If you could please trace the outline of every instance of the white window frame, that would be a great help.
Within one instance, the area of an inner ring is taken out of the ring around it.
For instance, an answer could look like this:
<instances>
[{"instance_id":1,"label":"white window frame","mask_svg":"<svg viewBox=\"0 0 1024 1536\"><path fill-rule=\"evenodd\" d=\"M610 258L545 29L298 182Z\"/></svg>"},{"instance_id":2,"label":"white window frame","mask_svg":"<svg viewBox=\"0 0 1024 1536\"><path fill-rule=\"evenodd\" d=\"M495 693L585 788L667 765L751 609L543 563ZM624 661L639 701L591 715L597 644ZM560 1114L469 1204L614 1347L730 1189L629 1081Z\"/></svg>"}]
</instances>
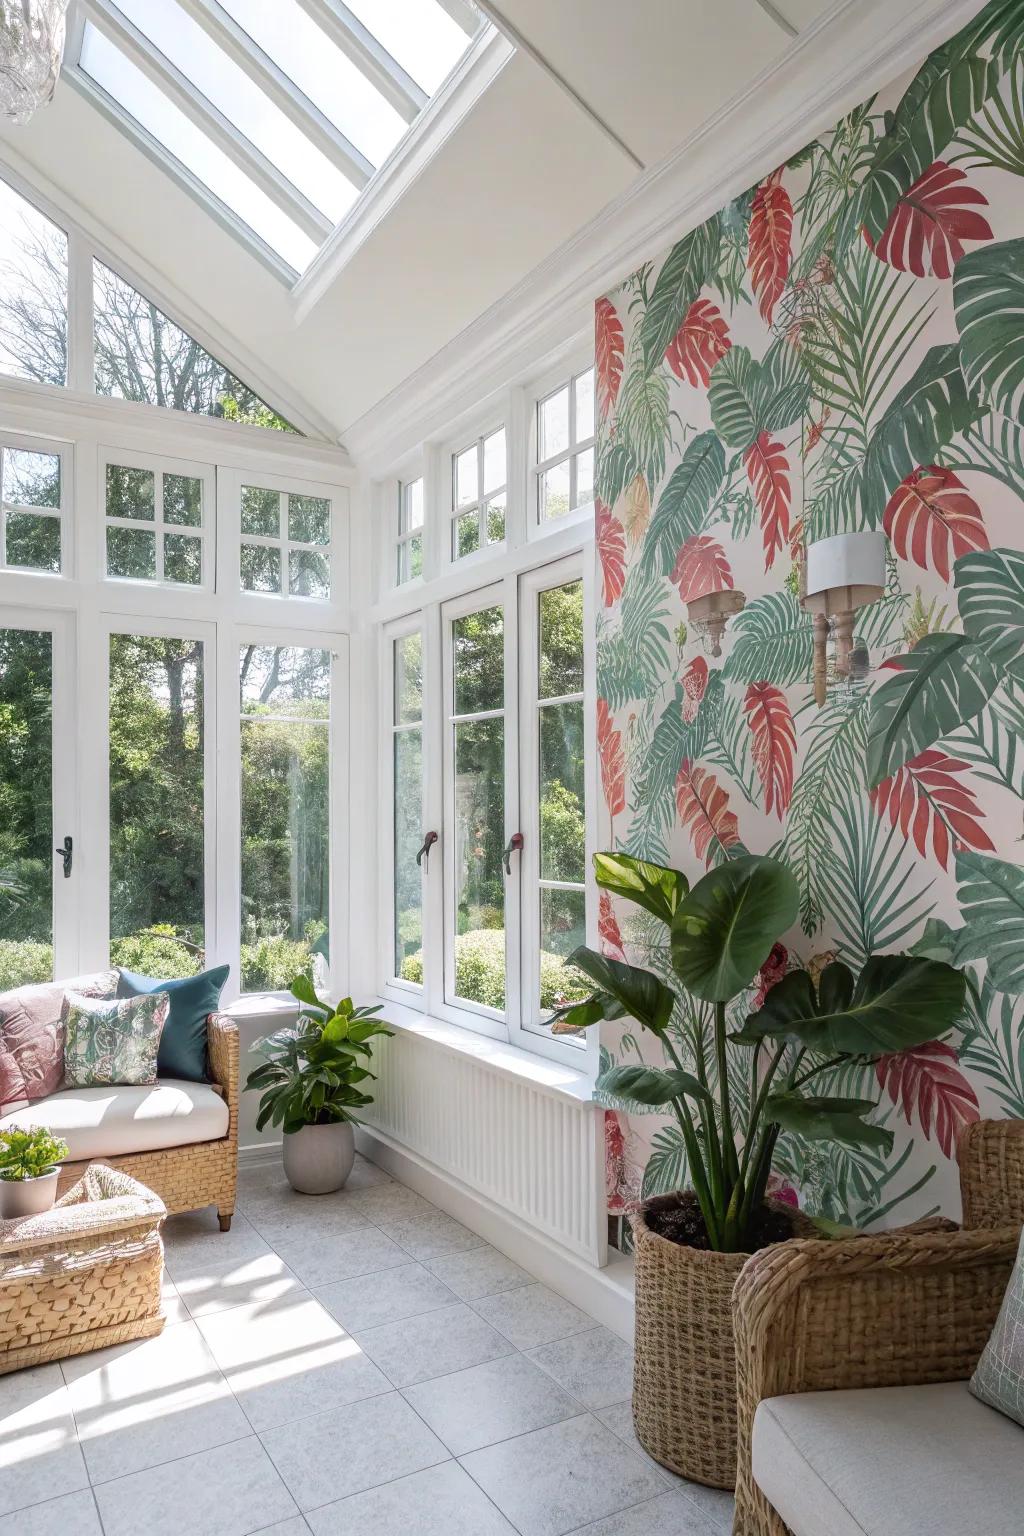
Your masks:
<instances>
[{"instance_id":1,"label":"white window frame","mask_svg":"<svg viewBox=\"0 0 1024 1536\"><path fill-rule=\"evenodd\" d=\"M581 502L577 499L578 456L588 450L594 452L596 476L596 440L597 410L595 394L595 432L590 437L576 440L576 387L578 379L589 371L596 372L592 354L570 369L564 367L536 382L530 392L532 405L529 428L530 460L528 528L530 537L542 536L550 530L564 526L570 521L591 516L595 496ZM569 441L564 451L540 458L541 428L541 410L544 404L564 388L569 389ZM556 517L543 517L541 513L541 489L544 473L563 464L568 464L570 485L569 509Z\"/></svg>"},{"instance_id":2,"label":"white window frame","mask_svg":"<svg viewBox=\"0 0 1024 1536\"><path fill-rule=\"evenodd\" d=\"M394 548L392 576L392 585L405 589L423 581L423 572L426 549L426 522L427 494L426 477L422 469L416 474L399 478L397 482L397 515L398 529ZM418 537L420 544L421 573L417 575L411 574L404 577L401 573L404 553ZM410 519L410 493L417 484L420 488L422 518L419 526L412 526Z\"/></svg>"},{"instance_id":3,"label":"white window frame","mask_svg":"<svg viewBox=\"0 0 1024 1536\"><path fill-rule=\"evenodd\" d=\"M258 605L262 612L276 611L285 603L299 603L301 612L328 612L345 599L349 533L345 507L341 506L338 486L296 476L228 469L217 472L222 494L220 502L223 520L227 525L227 539L221 542L227 563L217 571L219 582L228 582L243 604ZM287 497L291 493L330 501L330 543L326 546L309 544L288 538ZM251 591L242 587L241 568L241 550L244 544L280 549L282 564L282 591L277 593ZM280 493L280 537L245 534L241 532L241 495L243 485ZM330 590L326 598L294 594L288 591L290 554L292 550L327 554Z\"/></svg>"},{"instance_id":4,"label":"white window frame","mask_svg":"<svg viewBox=\"0 0 1024 1536\"><path fill-rule=\"evenodd\" d=\"M387 995L408 1005L422 1007L428 988L427 967L430 951L427 940L429 882L432 870L440 879L443 854L440 827L428 826L428 755L432 741L427 726L427 641L422 615L416 614L386 626L381 635L379 681L384 744L381 756L381 847L382 869L380 914L381 970ZM399 732L413 727L396 722L396 692L395 688L397 643L418 633L421 639L422 675L423 683L419 726L423 769L420 804L420 821L424 839L429 830L437 832L438 840L424 856L420 865L421 910L424 945L424 982L413 983L395 974L396 936L394 929L396 904L394 875L396 853L394 803L395 792L394 743Z\"/></svg>"},{"instance_id":5,"label":"white window frame","mask_svg":"<svg viewBox=\"0 0 1024 1536\"><path fill-rule=\"evenodd\" d=\"M450 517L446 540L445 563L448 567L462 569L505 549L509 543L509 493L512 476L509 428L507 420L503 419L462 441L462 446L449 448ZM488 491L484 489L485 442L500 432L505 436L505 477L502 483ZM461 507L458 503L457 467L458 459L475 448L477 460L477 498ZM478 531L478 547L461 557L455 553L456 528L459 522L476 512ZM500 496L505 499L503 539L489 542L487 536L487 514L490 507Z\"/></svg>"},{"instance_id":6,"label":"white window frame","mask_svg":"<svg viewBox=\"0 0 1024 1536\"><path fill-rule=\"evenodd\" d=\"M149 588L159 587L194 593L213 593L216 589L214 550L216 546L216 472L213 465L102 446L100 452L99 466L100 482L98 495L103 512L99 580ZM108 516L106 509L106 490L107 470L110 465L152 472L154 479L154 521ZM156 548L156 578L112 576L108 571L106 530L111 527L154 532ZM202 519L199 528L165 522L163 515L164 474L199 480L202 487ZM197 540L201 548L202 578L199 584L180 583L164 579L164 534L183 534Z\"/></svg>"},{"instance_id":7,"label":"white window frame","mask_svg":"<svg viewBox=\"0 0 1024 1536\"><path fill-rule=\"evenodd\" d=\"M68 577L74 569L72 520L68 516L73 458L72 446L66 442L50 441L10 432L0 431L0 570L11 572L34 579L42 578L51 581ZM8 504L3 498L2 460L7 450L31 452L60 457L60 505L57 510L17 504ZM59 573L36 570L25 567L8 565L6 557L6 533L7 515L12 511L16 513L22 511L60 521L61 568Z\"/></svg>"}]
</instances>

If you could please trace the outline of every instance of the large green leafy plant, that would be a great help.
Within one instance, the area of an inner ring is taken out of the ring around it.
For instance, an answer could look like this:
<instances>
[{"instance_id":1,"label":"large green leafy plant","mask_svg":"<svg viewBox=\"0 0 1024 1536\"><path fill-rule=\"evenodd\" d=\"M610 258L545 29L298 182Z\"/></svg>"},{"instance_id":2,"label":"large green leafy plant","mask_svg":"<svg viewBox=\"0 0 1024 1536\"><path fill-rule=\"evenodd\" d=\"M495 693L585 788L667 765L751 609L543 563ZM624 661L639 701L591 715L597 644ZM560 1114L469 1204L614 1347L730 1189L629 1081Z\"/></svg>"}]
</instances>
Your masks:
<instances>
[{"instance_id":1,"label":"large green leafy plant","mask_svg":"<svg viewBox=\"0 0 1024 1536\"><path fill-rule=\"evenodd\" d=\"M367 1064L372 1056L371 1039L394 1033L376 1018L380 1007L354 1007L350 997L333 1006L320 999L307 975L295 978L290 989L300 1004L297 1026L276 1032L252 1047L265 1061L248 1076L245 1089L262 1091L256 1126L260 1131L269 1123L289 1134L308 1126L358 1119L354 1111L374 1102L360 1085L375 1078Z\"/></svg>"},{"instance_id":2,"label":"large green leafy plant","mask_svg":"<svg viewBox=\"0 0 1024 1536\"><path fill-rule=\"evenodd\" d=\"M869 1122L873 1100L816 1095L813 1081L830 1069L918 1046L948 1032L963 1009L966 983L960 971L940 961L906 955L872 956L856 977L844 963L829 964L816 980L806 969L791 970L768 991L761 1007L730 1029L728 1010L749 988L778 940L796 921L800 891L790 870L772 858L746 855L720 865L691 888L680 871L607 852L594 857L598 885L629 900L665 925L677 991L656 974L580 947L569 959L596 987L588 1000L558 1011L555 1029L571 1031L602 1020L632 1019L660 1039L667 1066L619 1065L598 1078L597 1091L606 1102L640 1113L667 1108L678 1121L686 1149L690 1178L712 1249L740 1253L753 1246L778 1138L783 1131L853 1146L891 1147L892 1133ZM748 1084L742 1114L734 1105L730 1077Z\"/></svg>"}]
</instances>

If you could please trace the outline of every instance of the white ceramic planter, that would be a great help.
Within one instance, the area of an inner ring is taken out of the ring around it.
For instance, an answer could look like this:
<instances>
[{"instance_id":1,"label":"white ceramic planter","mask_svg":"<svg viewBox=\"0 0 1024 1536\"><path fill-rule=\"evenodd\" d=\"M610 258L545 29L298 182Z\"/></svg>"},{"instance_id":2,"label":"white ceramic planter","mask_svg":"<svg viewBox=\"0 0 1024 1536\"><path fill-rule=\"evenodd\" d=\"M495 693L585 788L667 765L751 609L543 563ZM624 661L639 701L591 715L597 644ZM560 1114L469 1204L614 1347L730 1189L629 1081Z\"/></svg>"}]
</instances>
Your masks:
<instances>
[{"instance_id":1,"label":"white ceramic planter","mask_svg":"<svg viewBox=\"0 0 1024 1536\"><path fill-rule=\"evenodd\" d=\"M337 1122L326 1125L304 1127L299 1131L283 1135L283 1159L286 1176L293 1189L304 1194L317 1195L336 1191L344 1185L353 1166L355 1150L353 1125L348 1122Z\"/></svg>"},{"instance_id":2,"label":"white ceramic planter","mask_svg":"<svg viewBox=\"0 0 1024 1536\"><path fill-rule=\"evenodd\" d=\"M37 1177L21 1180L0 1179L0 1219L19 1219L44 1213L53 1207L56 1195L59 1168L55 1168L49 1172Z\"/></svg>"}]
</instances>

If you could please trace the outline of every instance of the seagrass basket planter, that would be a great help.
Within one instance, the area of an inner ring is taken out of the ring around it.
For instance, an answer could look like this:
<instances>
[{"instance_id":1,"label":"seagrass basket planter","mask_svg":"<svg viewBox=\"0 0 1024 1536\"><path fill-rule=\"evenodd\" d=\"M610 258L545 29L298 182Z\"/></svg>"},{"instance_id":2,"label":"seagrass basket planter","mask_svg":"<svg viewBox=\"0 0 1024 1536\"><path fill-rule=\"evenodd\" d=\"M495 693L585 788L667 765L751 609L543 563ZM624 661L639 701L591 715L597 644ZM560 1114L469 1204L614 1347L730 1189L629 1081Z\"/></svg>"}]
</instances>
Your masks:
<instances>
[{"instance_id":1,"label":"seagrass basket planter","mask_svg":"<svg viewBox=\"0 0 1024 1536\"><path fill-rule=\"evenodd\" d=\"M750 1253L723 1253L684 1246L660 1236L648 1226L645 1214L677 1201L677 1194L652 1198L630 1216L635 1246L635 1356L633 1402L634 1429L642 1446L656 1461L680 1477L730 1491L736 1484L737 1430L737 1384L731 1300L733 1289ZM816 1235L812 1222L790 1206L768 1202L791 1219L793 1237Z\"/></svg>"}]
</instances>

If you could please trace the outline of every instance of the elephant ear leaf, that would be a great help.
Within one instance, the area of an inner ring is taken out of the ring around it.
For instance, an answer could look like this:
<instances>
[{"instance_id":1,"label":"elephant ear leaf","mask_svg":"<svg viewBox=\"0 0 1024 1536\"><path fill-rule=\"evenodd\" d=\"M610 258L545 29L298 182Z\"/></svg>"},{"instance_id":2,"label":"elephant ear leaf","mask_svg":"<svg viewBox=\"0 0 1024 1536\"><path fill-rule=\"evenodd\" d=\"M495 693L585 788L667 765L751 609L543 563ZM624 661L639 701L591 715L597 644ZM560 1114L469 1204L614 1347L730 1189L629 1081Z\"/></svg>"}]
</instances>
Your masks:
<instances>
[{"instance_id":1,"label":"elephant ear leaf","mask_svg":"<svg viewBox=\"0 0 1024 1536\"><path fill-rule=\"evenodd\" d=\"M804 1096L790 1090L769 1095L765 1105L766 1119L808 1140L823 1140L853 1147L876 1147L888 1154L893 1146L893 1133L881 1127L869 1124L864 1117L878 1107L874 1101L848 1098Z\"/></svg>"},{"instance_id":2,"label":"elephant ear leaf","mask_svg":"<svg viewBox=\"0 0 1024 1536\"><path fill-rule=\"evenodd\" d=\"M606 852L595 854L593 861L597 885L611 893L628 899L665 922L670 924L678 906L689 890L688 882L680 871L664 866L640 860L624 854Z\"/></svg>"},{"instance_id":3,"label":"elephant ear leaf","mask_svg":"<svg viewBox=\"0 0 1024 1536\"><path fill-rule=\"evenodd\" d=\"M911 652L897 659L897 672L872 693L868 723L867 766L869 787L873 788L930 745L948 735L978 714L999 685L1000 677L988 657L963 634L927 634Z\"/></svg>"},{"instance_id":4,"label":"elephant ear leaf","mask_svg":"<svg viewBox=\"0 0 1024 1536\"><path fill-rule=\"evenodd\" d=\"M988 980L997 990L1015 995L1024 994L1024 868L971 852L957 854L956 867L958 899L965 926L957 932L955 958L958 965L980 959L986 960Z\"/></svg>"},{"instance_id":5,"label":"elephant ear leaf","mask_svg":"<svg viewBox=\"0 0 1024 1536\"><path fill-rule=\"evenodd\" d=\"M689 1097L711 1103L710 1091L692 1074L681 1070L667 1070L641 1065L627 1065L611 1068L599 1076L595 1085L595 1099L608 1108L623 1108L636 1113L652 1113L668 1105L676 1098Z\"/></svg>"},{"instance_id":6,"label":"elephant ear leaf","mask_svg":"<svg viewBox=\"0 0 1024 1536\"><path fill-rule=\"evenodd\" d=\"M1004 671L1017 680L1024 681L1024 553L1008 548L997 548L964 555L954 563L954 575L959 611L965 634L996 668Z\"/></svg>"},{"instance_id":7,"label":"elephant ear leaf","mask_svg":"<svg viewBox=\"0 0 1024 1536\"><path fill-rule=\"evenodd\" d=\"M596 985L599 1000L606 997L622 1011L618 1016L628 1015L655 1034L662 1034L669 1023L676 1000L675 995L654 973L604 956L583 945L568 956L568 964L582 972ZM606 1012L603 1017L617 1016Z\"/></svg>"},{"instance_id":8,"label":"elephant ear leaf","mask_svg":"<svg viewBox=\"0 0 1024 1536\"><path fill-rule=\"evenodd\" d=\"M771 858L749 855L727 861L702 878L680 905L672 922L671 938L673 966L689 990L704 1001L726 1002L748 986L780 936L796 921L799 905L799 892L795 878L785 865Z\"/></svg>"}]
</instances>

